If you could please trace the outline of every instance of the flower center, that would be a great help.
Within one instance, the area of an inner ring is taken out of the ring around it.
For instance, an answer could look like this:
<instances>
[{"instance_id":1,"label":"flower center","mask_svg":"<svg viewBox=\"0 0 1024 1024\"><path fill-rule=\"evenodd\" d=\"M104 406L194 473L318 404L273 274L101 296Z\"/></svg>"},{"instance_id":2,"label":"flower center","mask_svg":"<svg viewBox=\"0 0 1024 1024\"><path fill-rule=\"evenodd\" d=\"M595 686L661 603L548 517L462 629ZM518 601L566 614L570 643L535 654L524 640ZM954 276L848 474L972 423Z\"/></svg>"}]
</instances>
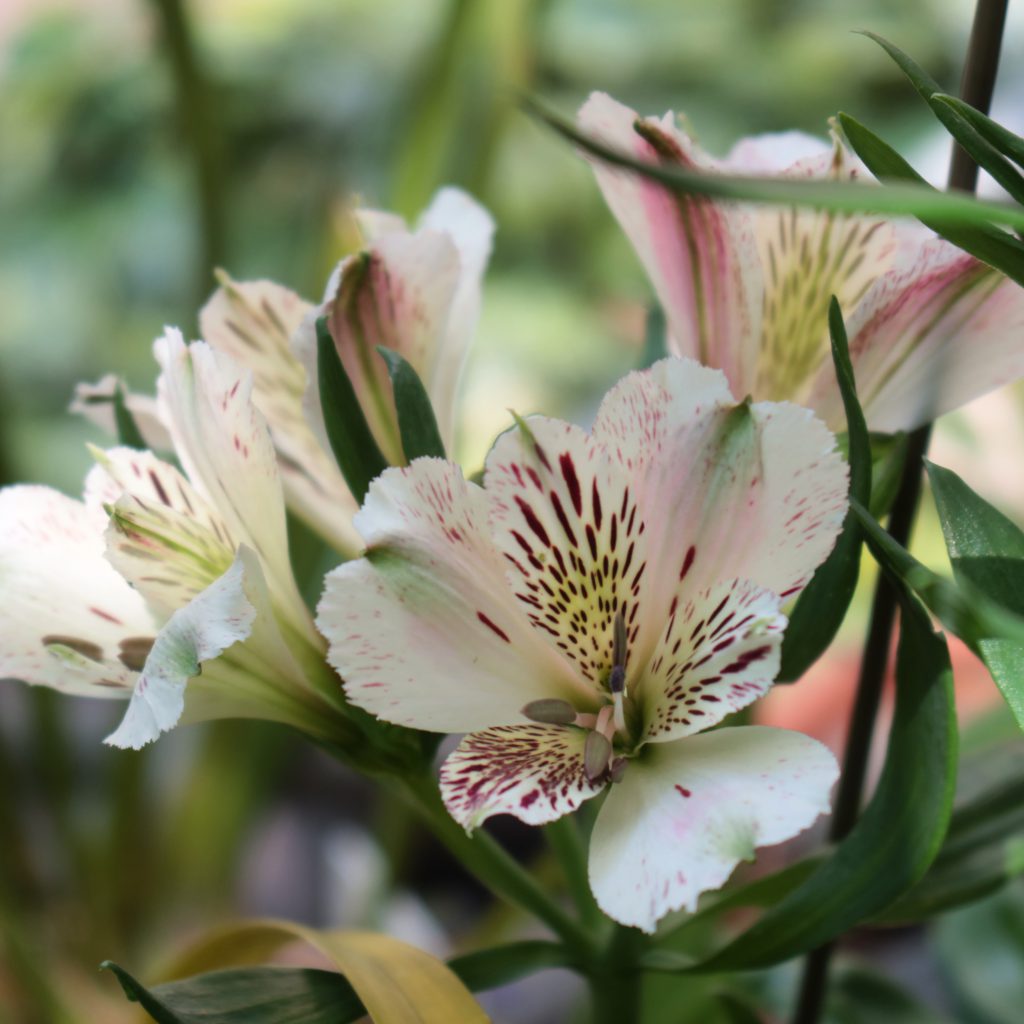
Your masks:
<instances>
[{"instance_id":1,"label":"flower center","mask_svg":"<svg viewBox=\"0 0 1024 1024\"><path fill-rule=\"evenodd\" d=\"M574 726L588 731L584 749L584 770L589 782L618 782L623 777L627 763L627 755L617 754L615 745L617 739L623 747L631 746L632 737L627 718L628 693L626 671L628 632L624 614L619 610L613 621L612 664L606 682L610 702L603 705L597 713L579 712L566 700L554 698L537 700L529 703L522 710L523 714L532 721L545 724Z\"/></svg>"}]
</instances>

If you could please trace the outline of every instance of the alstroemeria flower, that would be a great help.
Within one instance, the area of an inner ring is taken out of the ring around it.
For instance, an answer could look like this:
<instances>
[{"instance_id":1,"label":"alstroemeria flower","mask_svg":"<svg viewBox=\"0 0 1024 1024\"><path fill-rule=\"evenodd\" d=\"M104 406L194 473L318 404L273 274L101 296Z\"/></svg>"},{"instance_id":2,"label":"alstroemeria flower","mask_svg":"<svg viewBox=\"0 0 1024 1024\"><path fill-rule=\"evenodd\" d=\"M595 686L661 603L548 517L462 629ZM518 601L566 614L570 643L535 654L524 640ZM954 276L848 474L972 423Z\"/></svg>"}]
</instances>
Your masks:
<instances>
[{"instance_id":1,"label":"alstroemeria flower","mask_svg":"<svg viewBox=\"0 0 1024 1024\"><path fill-rule=\"evenodd\" d=\"M317 620L351 701L391 722L439 732L469 733L442 767L441 790L450 813L468 829L501 812L535 825L557 819L608 787L592 836L589 877L598 902L612 918L650 931L668 910L694 905L700 892L719 886L755 847L793 837L826 809L837 766L827 749L799 733L756 727L709 729L765 692L777 673L784 618L779 603L801 590L833 545L846 508L847 470L826 427L807 410L788 404L735 402L721 372L672 358L626 377L605 398L590 434L561 421L535 417L500 437L487 460L484 489L468 482L451 462L426 458L386 472L375 481L355 522L367 546L366 555L329 573Z\"/></svg>"},{"instance_id":2,"label":"alstroemeria flower","mask_svg":"<svg viewBox=\"0 0 1024 1024\"><path fill-rule=\"evenodd\" d=\"M316 382L316 348L312 320L326 312L338 351L383 454L395 465L404 462L387 368L375 349L379 344L400 352L419 373L431 398L446 447L452 447L455 423L455 394L479 313L482 278L490 252L494 223L482 207L462 191L448 187L437 194L413 232L396 216L369 210L356 213L367 244L365 251L342 261L329 282L323 304L316 308L288 289L268 281L235 282L223 275L222 284L200 314L201 335L214 348L228 353L255 374L254 399L270 424L289 504L341 552L359 547L350 522L356 507L326 441Z\"/></svg>"},{"instance_id":3,"label":"alstroemeria flower","mask_svg":"<svg viewBox=\"0 0 1024 1024\"><path fill-rule=\"evenodd\" d=\"M177 331L171 331L154 346L162 370L157 399L185 474L147 451L119 448L95 452L97 465L88 476L83 502L44 487L16 486L0 491L0 582L8 596L0 644L0 676L89 696L131 698L123 722L107 741L115 746L139 748L179 722L228 716L269 718L327 735L330 714L338 705L333 677L310 668L321 661L323 645L295 586L288 557L283 498L274 451L265 422L250 401L250 377L203 343L186 346Z\"/></svg>"},{"instance_id":4,"label":"alstroemeria flower","mask_svg":"<svg viewBox=\"0 0 1024 1024\"><path fill-rule=\"evenodd\" d=\"M815 409L834 430L844 428L843 411L829 351L826 314L831 295L836 295L844 311L858 388L870 427L883 432L912 428L1024 374L1024 290L1001 274L917 225L764 204L759 206L677 197L649 179L594 161L595 174L606 201L637 252L667 317L670 350L724 370L735 393L770 400L791 400ZM796 132L743 139L724 161L709 157L679 127L673 114L645 119L603 94L593 94L579 112L582 131L638 159L734 173L846 179L863 173L836 138L831 145Z\"/></svg>"}]
</instances>

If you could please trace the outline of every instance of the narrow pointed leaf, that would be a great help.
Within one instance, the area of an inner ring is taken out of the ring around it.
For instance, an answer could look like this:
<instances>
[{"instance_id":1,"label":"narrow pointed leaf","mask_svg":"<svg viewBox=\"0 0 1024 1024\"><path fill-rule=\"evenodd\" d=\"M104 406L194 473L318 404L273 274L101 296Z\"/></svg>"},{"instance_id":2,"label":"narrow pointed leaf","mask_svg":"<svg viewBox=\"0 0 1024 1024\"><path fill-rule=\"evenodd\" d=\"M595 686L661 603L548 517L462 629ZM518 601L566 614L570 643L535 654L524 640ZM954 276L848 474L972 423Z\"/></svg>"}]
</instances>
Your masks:
<instances>
[{"instance_id":1,"label":"narrow pointed leaf","mask_svg":"<svg viewBox=\"0 0 1024 1024\"><path fill-rule=\"evenodd\" d=\"M1019 166L1024 167L1024 139L960 99L940 92L933 97L934 101L952 110L973 126L984 138Z\"/></svg>"},{"instance_id":2,"label":"narrow pointed leaf","mask_svg":"<svg viewBox=\"0 0 1024 1024\"><path fill-rule=\"evenodd\" d=\"M908 207L903 212L913 214L947 240L1004 273L1019 283L1024 284L1024 243L1015 237L988 224L976 220L974 227L935 217L930 212ZM914 182L938 195L954 195L933 190L895 150L864 126L848 115L840 112L839 122L850 145L872 173L884 182L899 181ZM1009 224L1005 218L991 218L996 221ZM887 183L886 188L895 187Z\"/></svg>"},{"instance_id":3,"label":"narrow pointed leaf","mask_svg":"<svg viewBox=\"0 0 1024 1024\"><path fill-rule=\"evenodd\" d=\"M1024 616L1024 533L1009 519L979 496L954 473L931 463L926 463L933 493L955 577L959 583L965 582L1002 607L1020 616ZM994 637L978 637L977 649L1019 724L1024 729L1024 644Z\"/></svg>"},{"instance_id":4,"label":"narrow pointed leaf","mask_svg":"<svg viewBox=\"0 0 1024 1024\"><path fill-rule=\"evenodd\" d=\"M906 583L950 632L957 636L980 655L982 641L1008 641L1018 646L1024 646L1024 618L989 598L966 578L953 582L931 571L893 540L864 507L854 500L850 504L861 523L868 546L881 567L896 580Z\"/></svg>"},{"instance_id":5,"label":"narrow pointed leaf","mask_svg":"<svg viewBox=\"0 0 1024 1024\"><path fill-rule=\"evenodd\" d=\"M863 534L853 512L848 512L840 535L833 550L801 594L792 612L784 636L779 682L796 681L818 659L835 637L845 616L858 582ZM847 418L850 473L850 494L864 505L869 504L871 495L872 455L867 426L858 400L845 327L837 300L833 297L829 312L829 325L833 360Z\"/></svg>"},{"instance_id":6,"label":"narrow pointed leaf","mask_svg":"<svg viewBox=\"0 0 1024 1024\"><path fill-rule=\"evenodd\" d=\"M927 615L914 598L901 592L902 619L897 664L897 700L884 768L873 798L852 832L810 878L764 915L754 926L716 954L690 969L702 972L755 969L778 963L822 945L890 905L921 878L937 854L946 831L952 807L956 765L957 732L949 657L943 637L933 632Z\"/></svg>"},{"instance_id":7,"label":"narrow pointed leaf","mask_svg":"<svg viewBox=\"0 0 1024 1024\"><path fill-rule=\"evenodd\" d=\"M928 100L936 93L942 92L941 86L923 69L903 51L880 35L870 31L863 30L859 33L875 42L884 49L899 67L924 99Z\"/></svg>"},{"instance_id":8,"label":"narrow pointed leaf","mask_svg":"<svg viewBox=\"0 0 1024 1024\"><path fill-rule=\"evenodd\" d=\"M407 462L422 456L445 458L444 446L429 397L416 371L399 353L379 345L377 349L386 363L392 384L403 451Z\"/></svg>"},{"instance_id":9,"label":"narrow pointed leaf","mask_svg":"<svg viewBox=\"0 0 1024 1024\"><path fill-rule=\"evenodd\" d=\"M884 48L898 65L947 130L979 166L985 170L1019 203L1024 203L1024 179L1004 158L997 147L991 144L970 120L938 98L944 94L938 83L904 52L883 38L871 32L862 32Z\"/></svg>"},{"instance_id":10,"label":"narrow pointed leaf","mask_svg":"<svg viewBox=\"0 0 1024 1024\"><path fill-rule=\"evenodd\" d=\"M897 182L880 188L872 184L732 175L715 172L699 172L637 160L580 132L571 123L547 110L533 99L523 102L527 111L586 152L611 165L625 168L681 194L706 195L715 198L787 204L852 213L866 213L912 216L949 227L995 223L1024 228L1024 211L1007 204L978 200L962 193L937 191L915 175L905 177L911 184Z\"/></svg>"},{"instance_id":11,"label":"narrow pointed leaf","mask_svg":"<svg viewBox=\"0 0 1024 1024\"><path fill-rule=\"evenodd\" d=\"M122 446L145 451L148 447L133 416L127 407L125 395L120 383L115 385L113 396L113 404L116 430L119 444Z\"/></svg>"},{"instance_id":12,"label":"narrow pointed leaf","mask_svg":"<svg viewBox=\"0 0 1024 1024\"><path fill-rule=\"evenodd\" d=\"M363 500L371 481L388 467L368 425L352 384L338 354L325 317L320 317L316 322L318 381L326 433L337 463L353 495L360 504Z\"/></svg>"}]
</instances>

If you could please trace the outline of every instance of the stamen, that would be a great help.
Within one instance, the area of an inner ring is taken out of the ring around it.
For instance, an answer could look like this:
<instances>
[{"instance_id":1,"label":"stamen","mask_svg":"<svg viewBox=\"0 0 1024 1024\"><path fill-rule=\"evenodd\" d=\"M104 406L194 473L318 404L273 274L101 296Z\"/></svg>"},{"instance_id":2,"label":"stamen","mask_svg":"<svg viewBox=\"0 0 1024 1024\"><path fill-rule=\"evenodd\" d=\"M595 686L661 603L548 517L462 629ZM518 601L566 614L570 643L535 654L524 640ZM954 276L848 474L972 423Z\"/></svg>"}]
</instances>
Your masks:
<instances>
[{"instance_id":1,"label":"stamen","mask_svg":"<svg viewBox=\"0 0 1024 1024\"><path fill-rule=\"evenodd\" d=\"M602 780L607 772L612 753L612 745L609 739L601 732L595 730L587 735L584 750L584 771L588 781L593 783Z\"/></svg>"},{"instance_id":2,"label":"stamen","mask_svg":"<svg viewBox=\"0 0 1024 1024\"><path fill-rule=\"evenodd\" d=\"M609 781L614 784L620 782L624 776L628 763L627 757L617 757L610 762L609 769Z\"/></svg>"},{"instance_id":3,"label":"stamen","mask_svg":"<svg viewBox=\"0 0 1024 1024\"><path fill-rule=\"evenodd\" d=\"M624 682L624 672L626 657L627 633L625 619L623 612L620 608L616 613L613 626L613 666L622 669Z\"/></svg>"},{"instance_id":4,"label":"stamen","mask_svg":"<svg viewBox=\"0 0 1024 1024\"><path fill-rule=\"evenodd\" d=\"M553 724L564 725L575 724L578 716L576 710L565 700L551 698L553 699L540 699L530 702L521 709L521 713L531 721L544 724Z\"/></svg>"}]
</instances>

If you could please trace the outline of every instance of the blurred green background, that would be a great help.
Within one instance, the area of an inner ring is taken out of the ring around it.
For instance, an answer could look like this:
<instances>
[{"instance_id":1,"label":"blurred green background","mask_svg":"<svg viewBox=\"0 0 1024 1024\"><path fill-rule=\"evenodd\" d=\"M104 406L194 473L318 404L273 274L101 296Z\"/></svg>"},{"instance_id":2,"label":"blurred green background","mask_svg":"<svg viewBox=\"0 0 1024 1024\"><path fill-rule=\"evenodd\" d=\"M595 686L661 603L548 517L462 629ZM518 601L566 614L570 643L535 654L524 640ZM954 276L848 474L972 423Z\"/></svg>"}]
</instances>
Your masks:
<instances>
[{"instance_id":1,"label":"blurred green background","mask_svg":"<svg viewBox=\"0 0 1024 1024\"><path fill-rule=\"evenodd\" d=\"M269 277L316 298L347 243L345 208L352 197L414 217L440 184L459 184L489 206L499 224L477 343L466 380L461 450L472 470L511 407L585 419L603 390L638 360L649 287L580 158L515 106L524 90L571 114L592 89L604 89L646 113L684 110L706 148L722 153L742 134L797 128L824 135L828 116L847 109L943 178L944 147L915 96L877 46L850 31L864 26L895 40L952 89L972 16L968 0L716 0L250 0L1 0L0 5L0 481L37 480L77 494L89 461L83 442L99 436L65 411L75 383L116 368L138 390L152 389L151 343L166 323L196 333L196 314L220 265L237 278ZM366 787L273 729L237 723L173 733L141 756L110 751L98 744L117 714L109 707L6 686L0 694L0 1024L129 1020L110 977L96 977L95 964L107 955L143 974L192 932L231 912L274 912L318 923L385 925L378 905L353 909L352 864L385 891L390 878L428 893L428 905L406 900L403 932L443 952L481 897L396 814L375 811ZM997 107L1012 111L1022 36L1019 18L1011 23ZM492 1007L497 1020L546 1020L523 987ZM971 446L972 422L954 420L949 444ZM476 935L508 926L493 909ZM549 991L544 1004L561 1021L568 1011Z\"/></svg>"}]
</instances>

